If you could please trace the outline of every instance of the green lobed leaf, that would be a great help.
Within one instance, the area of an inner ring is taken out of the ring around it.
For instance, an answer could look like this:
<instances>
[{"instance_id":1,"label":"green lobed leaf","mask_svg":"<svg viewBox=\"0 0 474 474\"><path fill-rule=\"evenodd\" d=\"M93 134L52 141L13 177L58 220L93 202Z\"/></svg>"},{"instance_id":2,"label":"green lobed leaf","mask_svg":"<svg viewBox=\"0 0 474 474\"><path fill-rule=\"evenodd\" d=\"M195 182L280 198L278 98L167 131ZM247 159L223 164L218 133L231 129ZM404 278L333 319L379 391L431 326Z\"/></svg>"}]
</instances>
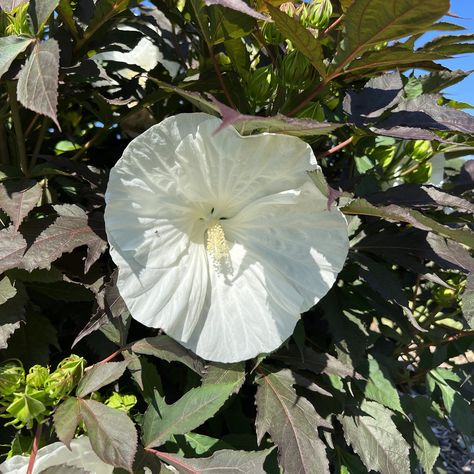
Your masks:
<instances>
[{"instance_id":1,"label":"green lobed leaf","mask_svg":"<svg viewBox=\"0 0 474 474\"><path fill-rule=\"evenodd\" d=\"M326 69L322 59L324 59L321 45L317 38L307 29L301 24L298 18L293 18L284 12L268 3L267 6L278 30L288 39L292 42L296 49L306 56L318 72L323 79L326 75Z\"/></svg>"},{"instance_id":2,"label":"green lobed leaf","mask_svg":"<svg viewBox=\"0 0 474 474\"><path fill-rule=\"evenodd\" d=\"M213 473L240 474L244 473L259 474L264 474L267 472L264 468L264 462L271 450L265 450L252 452L233 450L221 450L216 452L211 456L207 458L185 458L173 453L166 453L155 451L156 455L168 464L174 467L180 474Z\"/></svg>"},{"instance_id":3,"label":"green lobed leaf","mask_svg":"<svg viewBox=\"0 0 474 474\"><path fill-rule=\"evenodd\" d=\"M471 273L467 279L465 288L461 299L462 303L462 307L463 315L470 327L474 329L474 273Z\"/></svg>"},{"instance_id":4,"label":"green lobed leaf","mask_svg":"<svg viewBox=\"0 0 474 474\"><path fill-rule=\"evenodd\" d=\"M49 40L36 43L34 49L20 72L18 78L17 95L19 102L27 108L36 112L50 117L60 129L56 114L58 90L59 60L59 47L58 42L54 39L47 39Z\"/></svg>"},{"instance_id":5,"label":"green lobed leaf","mask_svg":"<svg viewBox=\"0 0 474 474\"><path fill-rule=\"evenodd\" d=\"M319 437L317 428L326 422L318 415L313 406L307 399L297 394L293 387L296 382L292 373L287 368L274 373L261 365L258 370L262 376L257 380L258 386L256 397L257 415L256 419L257 437L258 443L262 441L264 434L268 432L279 450L279 464L288 472L329 474L329 465L324 444Z\"/></svg>"},{"instance_id":6,"label":"green lobed leaf","mask_svg":"<svg viewBox=\"0 0 474 474\"><path fill-rule=\"evenodd\" d=\"M132 421L125 413L107 406L97 401L78 399L80 407L80 412L81 418L85 425L93 448L96 454L105 462L132 472L132 468L138 442L136 429Z\"/></svg>"},{"instance_id":7,"label":"green lobed leaf","mask_svg":"<svg viewBox=\"0 0 474 474\"><path fill-rule=\"evenodd\" d=\"M88 370L80 381L76 390L76 395L82 398L95 391L119 379L125 371L128 365L128 361L123 361L121 362L109 362L101 364L97 364L93 366Z\"/></svg>"},{"instance_id":8,"label":"green lobed leaf","mask_svg":"<svg viewBox=\"0 0 474 474\"><path fill-rule=\"evenodd\" d=\"M410 474L409 446L400 433L391 418L392 412L376 402L365 400L360 405L360 414L351 416L347 414L341 415L339 419L343 427L346 440L363 461L368 470L374 470L384 474Z\"/></svg>"},{"instance_id":9,"label":"green lobed leaf","mask_svg":"<svg viewBox=\"0 0 474 474\"><path fill-rule=\"evenodd\" d=\"M184 434L193 430L201 425L207 420L216 414L230 396L234 393L236 385L235 380L234 383L220 384L204 384L199 387L191 389L176 402L170 405L161 402L157 403L158 406L151 404L146 411L143 424L143 436L144 442L147 448L159 446L165 442L173 435L180 434Z\"/></svg>"},{"instance_id":10,"label":"green lobed leaf","mask_svg":"<svg viewBox=\"0 0 474 474\"><path fill-rule=\"evenodd\" d=\"M400 403L400 398L396 389L393 383L390 379L387 373L373 357L369 355L368 362L368 368L367 381L359 382L358 383L363 391L366 398L377 402L395 411L403 413L402 407Z\"/></svg>"},{"instance_id":11,"label":"green lobed leaf","mask_svg":"<svg viewBox=\"0 0 474 474\"><path fill-rule=\"evenodd\" d=\"M337 69L341 69L368 49L384 41L393 40L429 30L433 23L449 11L450 4L449 0L355 0L348 9L345 15L344 23L346 32L342 46L335 59Z\"/></svg>"},{"instance_id":12,"label":"green lobed leaf","mask_svg":"<svg viewBox=\"0 0 474 474\"><path fill-rule=\"evenodd\" d=\"M80 411L80 405L78 399L72 397L65 400L56 410L53 417L54 423L54 428L59 440L69 447L72 439L73 439L78 425L81 420Z\"/></svg>"},{"instance_id":13,"label":"green lobed leaf","mask_svg":"<svg viewBox=\"0 0 474 474\"><path fill-rule=\"evenodd\" d=\"M18 36L7 36L0 38L0 78L7 72L14 59L29 46L33 40L32 38L26 38Z\"/></svg>"}]
</instances>

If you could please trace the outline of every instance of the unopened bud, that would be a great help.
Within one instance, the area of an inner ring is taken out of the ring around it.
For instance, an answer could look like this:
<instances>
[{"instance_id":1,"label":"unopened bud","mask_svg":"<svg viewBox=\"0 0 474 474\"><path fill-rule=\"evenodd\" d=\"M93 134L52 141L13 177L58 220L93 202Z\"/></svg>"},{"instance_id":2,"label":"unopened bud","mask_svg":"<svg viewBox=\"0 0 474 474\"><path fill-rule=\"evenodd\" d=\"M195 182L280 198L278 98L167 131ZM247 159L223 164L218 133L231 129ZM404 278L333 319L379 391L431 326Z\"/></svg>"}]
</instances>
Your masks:
<instances>
[{"instance_id":1,"label":"unopened bud","mask_svg":"<svg viewBox=\"0 0 474 474\"><path fill-rule=\"evenodd\" d=\"M293 50L284 57L281 66L281 77L284 83L287 87L296 89L304 87L305 81L311 78L312 68L310 63L306 57L297 50Z\"/></svg>"},{"instance_id":2,"label":"unopened bud","mask_svg":"<svg viewBox=\"0 0 474 474\"><path fill-rule=\"evenodd\" d=\"M49 375L44 385L47 392L50 397L56 400L60 400L69 394L74 388L82 377L84 372L86 361L81 357L72 354L71 356L63 360L57 367L55 371Z\"/></svg>"},{"instance_id":3,"label":"unopened bud","mask_svg":"<svg viewBox=\"0 0 474 474\"><path fill-rule=\"evenodd\" d=\"M49 375L49 368L38 365L35 365L29 369L29 372L26 377L26 384L30 387L37 389L42 389Z\"/></svg>"},{"instance_id":4,"label":"unopened bud","mask_svg":"<svg viewBox=\"0 0 474 474\"><path fill-rule=\"evenodd\" d=\"M267 66L256 69L252 74L247 88L249 95L255 103L260 104L265 103L270 98L274 91L276 86L276 80L274 75L273 75L271 66Z\"/></svg>"},{"instance_id":5,"label":"unopened bud","mask_svg":"<svg viewBox=\"0 0 474 474\"><path fill-rule=\"evenodd\" d=\"M300 16L300 20L303 26L316 29L321 29L325 28L329 25L330 21L333 11L332 5L330 0L314 0L309 4L304 4Z\"/></svg>"}]
</instances>

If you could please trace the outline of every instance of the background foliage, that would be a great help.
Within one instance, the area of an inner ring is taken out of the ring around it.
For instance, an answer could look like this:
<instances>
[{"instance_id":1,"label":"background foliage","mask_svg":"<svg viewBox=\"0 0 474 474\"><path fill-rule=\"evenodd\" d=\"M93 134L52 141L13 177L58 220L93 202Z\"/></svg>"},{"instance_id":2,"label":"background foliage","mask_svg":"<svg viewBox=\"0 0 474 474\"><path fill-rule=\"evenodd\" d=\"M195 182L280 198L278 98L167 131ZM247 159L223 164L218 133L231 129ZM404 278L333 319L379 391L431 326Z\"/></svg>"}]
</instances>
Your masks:
<instances>
[{"instance_id":1,"label":"background foliage","mask_svg":"<svg viewBox=\"0 0 474 474\"><path fill-rule=\"evenodd\" d=\"M443 89L462 80L468 73L444 68L435 61L474 51L473 37L441 18L449 12L449 0L319 0L307 5L281 1L195 0L137 2L128 0L0 0L0 320L0 409L4 422L0 428L1 454L30 453L34 438L43 446L58 438L67 443L78 433L87 432L98 455L121 472L170 472L169 465L181 472L358 473L446 472L432 426L439 423L457 431L467 446L474 429L471 407L474 325L474 264L470 251L474 247L472 190L474 162L463 158L473 152L474 119L460 109L471 106L444 98ZM352 250L337 284L318 306L304 315L292 338L277 352L246 363L228 365L208 364L169 339L132 321L114 285L116 274L108 254L103 222L104 194L108 173L130 139L171 114L201 110L222 116L225 124L245 133L271 131L299 136L311 143L331 187L317 173L311 176L348 216ZM426 31L440 31L438 37L418 47L419 39Z\"/></svg>"}]
</instances>

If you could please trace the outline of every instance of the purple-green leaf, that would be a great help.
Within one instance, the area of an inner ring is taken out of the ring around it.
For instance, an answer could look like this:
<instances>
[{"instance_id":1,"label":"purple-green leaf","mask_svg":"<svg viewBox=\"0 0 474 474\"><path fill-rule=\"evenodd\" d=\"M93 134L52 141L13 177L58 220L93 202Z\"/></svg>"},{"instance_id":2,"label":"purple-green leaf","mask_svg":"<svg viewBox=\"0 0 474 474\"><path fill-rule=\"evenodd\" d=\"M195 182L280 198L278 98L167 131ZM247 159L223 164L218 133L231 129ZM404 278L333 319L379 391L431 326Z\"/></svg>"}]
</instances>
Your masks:
<instances>
[{"instance_id":1,"label":"purple-green leaf","mask_svg":"<svg viewBox=\"0 0 474 474\"><path fill-rule=\"evenodd\" d=\"M249 7L249 5L242 0L205 0L205 5L219 5L231 9L235 10L257 19L264 20L269 20L266 16Z\"/></svg>"},{"instance_id":2,"label":"purple-green leaf","mask_svg":"<svg viewBox=\"0 0 474 474\"><path fill-rule=\"evenodd\" d=\"M89 400L78 399L80 407L80 412L81 418L85 425L94 451L103 461L131 472L135 455L137 448L138 439L136 429L133 422L124 412L108 407L103 404L93 400Z\"/></svg>"},{"instance_id":3,"label":"purple-green leaf","mask_svg":"<svg viewBox=\"0 0 474 474\"><path fill-rule=\"evenodd\" d=\"M37 204L42 195L42 188L37 182L30 180L24 180L22 181L6 181L0 184L0 206L10 218L13 224L14 229L17 230L23 220L28 214Z\"/></svg>"},{"instance_id":4,"label":"purple-green leaf","mask_svg":"<svg viewBox=\"0 0 474 474\"><path fill-rule=\"evenodd\" d=\"M95 365L88 370L80 381L75 394L79 397L84 397L96 390L98 390L104 386L114 382L121 377L127 368L128 363L126 360L121 362L111 362Z\"/></svg>"},{"instance_id":5,"label":"purple-green leaf","mask_svg":"<svg viewBox=\"0 0 474 474\"><path fill-rule=\"evenodd\" d=\"M168 464L172 466L181 474L198 474L212 473L241 474L245 473L258 474L264 474L267 472L264 468L264 462L271 450L253 451L253 452L233 450L220 450L215 452L212 456L205 458L184 458L176 454L154 451L155 455Z\"/></svg>"},{"instance_id":6,"label":"purple-green leaf","mask_svg":"<svg viewBox=\"0 0 474 474\"><path fill-rule=\"evenodd\" d=\"M78 399L74 398L67 398L56 410L53 418L54 420L54 427L59 440L69 447L71 441L74 437L77 426L81 420L80 411L80 405Z\"/></svg>"},{"instance_id":7,"label":"purple-green leaf","mask_svg":"<svg viewBox=\"0 0 474 474\"><path fill-rule=\"evenodd\" d=\"M60 128L57 117L59 59L60 52L58 43L54 38L49 40L36 43L34 49L20 72L17 89L17 95L19 102L27 108L36 112L50 117L56 124Z\"/></svg>"},{"instance_id":8,"label":"purple-green leaf","mask_svg":"<svg viewBox=\"0 0 474 474\"><path fill-rule=\"evenodd\" d=\"M8 36L0 38L0 78L7 72L11 64L18 55L25 50L28 46L33 40L32 38L26 38L18 36Z\"/></svg>"},{"instance_id":9,"label":"purple-green leaf","mask_svg":"<svg viewBox=\"0 0 474 474\"><path fill-rule=\"evenodd\" d=\"M257 380L258 386L256 397L257 415L256 421L257 439L260 444L265 433L269 433L274 443L278 446L280 464L288 473L315 474L313 473L329 474L329 465L324 444L319 437L317 427L328 423L319 416L311 403L305 398L297 394L293 387L296 382L294 377L289 369L284 369L277 372L271 372L261 365L259 369L261 377Z\"/></svg>"}]
</instances>

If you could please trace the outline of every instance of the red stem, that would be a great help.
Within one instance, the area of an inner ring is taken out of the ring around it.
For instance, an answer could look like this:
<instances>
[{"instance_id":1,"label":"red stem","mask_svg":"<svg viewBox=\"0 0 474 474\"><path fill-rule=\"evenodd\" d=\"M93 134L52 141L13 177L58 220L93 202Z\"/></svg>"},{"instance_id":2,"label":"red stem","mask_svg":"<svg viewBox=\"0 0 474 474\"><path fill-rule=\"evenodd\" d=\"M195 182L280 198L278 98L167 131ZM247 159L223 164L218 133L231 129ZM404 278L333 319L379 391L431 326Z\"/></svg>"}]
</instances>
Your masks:
<instances>
[{"instance_id":1,"label":"red stem","mask_svg":"<svg viewBox=\"0 0 474 474\"><path fill-rule=\"evenodd\" d=\"M344 17L344 14L342 14L339 18L334 21L329 27L324 30L323 35L327 35L331 30L341 22Z\"/></svg>"},{"instance_id":2,"label":"red stem","mask_svg":"<svg viewBox=\"0 0 474 474\"><path fill-rule=\"evenodd\" d=\"M336 152L344 147L353 141L353 137L351 137L346 140L328 150L323 153L318 157L321 158L322 158L327 156L331 154Z\"/></svg>"},{"instance_id":3,"label":"red stem","mask_svg":"<svg viewBox=\"0 0 474 474\"><path fill-rule=\"evenodd\" d=\"M36 430L31 453L29 459L29 461L26 474L32 474L39 446L40 439L42 431L42 424L39 423Z\"/></svg>"}]
</instances>

